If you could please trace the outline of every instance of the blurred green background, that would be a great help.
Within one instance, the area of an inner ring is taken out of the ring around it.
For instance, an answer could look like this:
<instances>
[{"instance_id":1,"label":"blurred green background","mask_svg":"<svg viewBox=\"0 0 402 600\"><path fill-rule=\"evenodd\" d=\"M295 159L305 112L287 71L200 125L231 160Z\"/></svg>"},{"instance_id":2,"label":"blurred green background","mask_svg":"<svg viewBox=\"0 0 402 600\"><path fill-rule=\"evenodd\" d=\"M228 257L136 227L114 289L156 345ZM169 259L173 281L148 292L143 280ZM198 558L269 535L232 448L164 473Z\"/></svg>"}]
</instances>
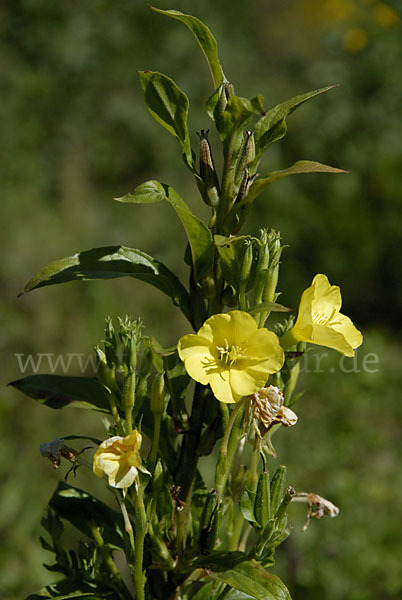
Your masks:
<instances>
[{"instance_id":1,"label":"blurred green background","mask_svg":"<svg viewBox=\"0 0 402 600\"><path fill-rule=\"evenodd\" d=\"M283 303L293 307L316 273L322 272L342 287L344 310L364 332L365 342L354 363L328 351L317 372L312 352L300 384L306 394L297 406L298 427L281 432L276 443L279 461L289 465L289 481L300 491L312 491L327 497L341 507L340 517L312 522L307 533L300 533L305 516L299 504L290 510L295 532L279 551L274 571L283 577L296 600L388 600L402 597L400 525L402 518L400 363L402 296L400 254L402 167L402 79L399 75L402 62L401 7L397 0L272 0L201 2L159 0L158 7L188 11L205 21L219 40L221 63L239 95L264 94L267 107L306 91L335 83L341 86L301 107L288 121L288 136L273 146L261 172L287 167L300 158L315 160L352 171L348 176L311 175L288 178L272 185L258 201L246 230L254 234L261 225L280 229L286 244L279 286ZM0 113L2 137L0 148L2 231L0 339L3 369L0 410L0 472L3 481L0 498L0 598L18 600L52 579L41 565L50 557L39 547L40 519L57 480L64 475L39 456L39 443L70 434L104 435L96 414L50 411L4 386L23 375L16 355L54 354L81 354L87 358L103 335L103 318L127 313L144 318L147 332L156 335L163 345L172 345L187 326L170 302L144 283L126 280L67 285L41 290L17 300L16 295L33 273L52 260L94 247L118 243L139 248L162 260L185 279L183 263L184 236L169 206L124 206L111 201L151 177L173 185L199 215L206 215L192 179L182 164L178 144L151 119L143 103L136 70L150 68L172 76L191 99L190 127L194 148L197 144L196 131L210 126L203 106L212 91L209 73L195 41L184 26L152 13L142 1L3 0L0 7L1 48ZM44 356L38 372L50 372L48 357ZM79 472L76 485L86 486L90 480ZM78 363L73 359L68 373L80 374ZM374 353L379 361L363 362L368 353ZM28 364L24 375L34 372Z\"/></svg>"}]
</instances>

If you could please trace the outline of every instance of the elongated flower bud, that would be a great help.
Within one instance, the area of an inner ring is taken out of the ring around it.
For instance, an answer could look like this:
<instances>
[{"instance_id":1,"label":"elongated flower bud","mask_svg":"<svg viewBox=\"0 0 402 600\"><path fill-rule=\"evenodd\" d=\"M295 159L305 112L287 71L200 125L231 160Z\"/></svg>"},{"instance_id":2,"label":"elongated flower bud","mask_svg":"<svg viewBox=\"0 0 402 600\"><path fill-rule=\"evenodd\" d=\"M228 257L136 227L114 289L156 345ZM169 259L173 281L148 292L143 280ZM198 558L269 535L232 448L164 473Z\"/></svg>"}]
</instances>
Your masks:
<instances>
[{"instance_id":1,"label":"elongated flower bud","mask_svg":"<svg viewBox=\"0 0 402 600\"><path fill-rule=\"evenodd\" d=\"M246 136L241 152L239 156L236 168L235 183L236 186L240 186L241 182L242 182L245 169L252 163L255 158L255 148L254 131L246 130L245 134Z\"/></svg>"},{"instance_id":2,"label":"elongated flower bud","mask_svg":"<svg viewBox=\"0 0 402 600\"><path fill-rule=\"evenodd\" d=\"M279 273L279 268L280 258L282 251L282 247L280 241L280 233L273 230L269 233L268 239L270 254L270 259L267 276L264 288L263 297L263 302L274 302Z\"/></svg>"},{"instance_id":3,"label":"elongated flower bud","mask_svg":"<svg viewBox=\"0 0 402 600\"><path fill-rule=\"evenodd\" d=\"M256 269L256 276L254 288L257 304L261 303L267 274L267 270L269 263L270 251L269 253L268 235L266 230L262 229L260 232L261 245L259 249L258 261Z\"/></svg>"},{"instance_id":4,"label":"elongated flower bud","mask_svg":"<svg viewBox=\"0 0 402 600\"><path fill-rule=\"evenodd\" d=\"M252 265L253 261L253 248L251 240L245 240L244 245L244 251L241 269L240 272L240 280L239 282L240 286L246 286L247 282L249 279Z\"/></svg>"},{"instance_id":5,"label":"elongated flower bud","mask_svg":"<svg viewBox=\"0 0 402 600\"><path fill-rule=\"evenodd\" d=\"M162 414L164 410L165 391L164 374L159 372L155 377L152 383L150 399L150 407L153 414Z\"/></svg>"},{"instance_id":6,"label":"elongated flower bud","mask_svg":"<svg viewBox=\"0 0 402 600\"><path fill-rule=\"evenodd\" d=\"M208 139L209 130L202 130L198 134L200 138L200 175L205 187L203 197L207 205L212 206L217 206L219 201L220 188L215 168L210 145Z\"/></svg>"},{"instance_id":7,"label":"elongated flower bud","mask_svg":"<svg viewBox=\"0 0 402 600\"><path fill-rule=\"evenodd\" d=\"M269 473L264 469L260 476L258 483L254 507L254 514L257 521L260 526L264 528L267 524L270 518L270 490Z\"/></svg>"}]
</instances>

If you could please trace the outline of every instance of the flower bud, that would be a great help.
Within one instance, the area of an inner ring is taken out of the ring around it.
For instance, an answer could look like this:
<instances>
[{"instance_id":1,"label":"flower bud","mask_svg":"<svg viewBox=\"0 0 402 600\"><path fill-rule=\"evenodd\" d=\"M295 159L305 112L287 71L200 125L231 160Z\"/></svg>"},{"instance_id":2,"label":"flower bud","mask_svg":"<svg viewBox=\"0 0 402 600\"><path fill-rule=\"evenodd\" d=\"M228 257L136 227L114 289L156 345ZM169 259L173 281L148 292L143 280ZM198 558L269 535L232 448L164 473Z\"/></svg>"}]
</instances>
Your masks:
<instances>
[{"instance_id":1,"label":"flower bud","mask_svg":"<svg viewBox=\"0 0 402 600\"><path fill-rule=\"evenodd\" d=\"M237 187L241 184L245 170L255 159L255 147L254 132L247 129L245 133L246 137L243 146L238 159L236 167L235 184Z\"/></svg>"},{"instance_id":2,"label":"flower bud","mask_svg":"<svg viewBox=\"0 0 402 600\"><path fill-rule=\"evenodd\" d=\"M98 360L98 377L99 381L106 389L110 393L118 392L119 390L115 375L115 366L109 366L107 361L106 356L102 349L96 345L95 350Z\"/></svg>"},{"instance_id":3,"label":"flower bud","mask_svg":"<svg viewBox=\"0 0 402 600\"><path fill-rule=\"evenodd\" d=\"M204 190L203 197L206 204L210 206L217 206L219 202L219 195L220 193L219 184L215 168L210 145L208 139L209 130L201 130L198 134L200 138L200 176L204 183Z\"/></svg>"},{"instance_id":4,"label":"flower bud","mask_svg":"<svg viewBox=\"0 0 402 600\"><path fill-rule=\"evenodd\" d=\"M280 233L272 230L268 236L268 241L270 256L269 265L262 298L263 302L274 302L279 273L279 268L280 258L282 251L282 247L280 241Z\"/></svg>"},{"instance_id":5,"label":"flower bud","mask_svg":"<svg viewBox=\"0 0 402 600\"><path fill-rule=\"evenodd\" d=\"M274 475L271 480L270 485L271 511L271 515L274 516L276 515L283 498L284 494L285 485L286 479L286 473L287 469L285 465L280 465L277 469Z\"/></svg>"},{"instance_id":6,"label":"flower bud","mask_svg":"<svg viewBox=\"0 0 402 600\"><path fill-rule=\"evenodd\" d=\"M256 276L254 288L257 304L260 304L262 300L262 294L263 294L269 261L270 253L269 251L268 236L266 229L261 229L260 234L261 245L259 248L258 261L256 269Z\"/></svg>"},{"instance_id":7,"label":"flower bud","mask_svg":"<svg viewBox=\"0 0 402 600\"><path fill-rule=\"evenodd\" d=\"M244 242L244 251L240 273L240 279L239 284L245 286L250 277L251 269L253 261L253 249L251 240L247 239Z\"/></svg>"},{"instance_id":8,"label":"flower bud","mask_svg":"<svg viewBox=\"0 0 402 600\"><path fill-rule=\"evenodd\" d=\"M255 501L254 508L254 515L259 525L263 528L265 527L270 519L270 489L269 474L265 469L261 474L258 482Z\"/></svg>"},{"instance_id":9,"label":"flower bud","mask_svg":"<svg viewBox=\"0 0 402 600\"><path fill-rule=\"evenodd\" d=\"M150 400L150 406L151 410L154 415L163 413L165 406L165 392L164 373L158 373L154 378L151 389Z\"/></svg>"}]
</instances>

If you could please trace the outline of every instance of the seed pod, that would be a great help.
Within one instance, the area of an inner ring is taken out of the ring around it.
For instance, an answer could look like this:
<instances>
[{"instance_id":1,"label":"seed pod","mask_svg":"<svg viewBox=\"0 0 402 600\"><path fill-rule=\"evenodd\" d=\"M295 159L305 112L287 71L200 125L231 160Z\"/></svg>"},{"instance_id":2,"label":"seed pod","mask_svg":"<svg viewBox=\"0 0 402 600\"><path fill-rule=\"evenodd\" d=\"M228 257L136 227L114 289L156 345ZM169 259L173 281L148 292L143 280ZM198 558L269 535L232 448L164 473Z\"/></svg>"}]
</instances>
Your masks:
<instances>
[{"instance_id":1,"label":"seed pod","mask_svg":"<svg viewBox=\"0 0 402 600\"><path fill-rule=\"evenodd\" d=\"M269 473L264 470L261 474L258 483L255 502L254 509L254 514L256 519L260 526L264 528L267 524L270 518L270 494Z\"/></svg>"},{"instance_id":2,"label":"seed pod","mask_svg":"<svg viewBox=\"0 0 402 600\"><path fill-rule=\"evenodd\" d=\"M282 501L283 496L285 487L286 475L287 468L284 465L280 465L272 478L270 486L271 506L271 515L275 516Z\"/></svg>"},{"instance_id":3,"label":"seed pod","mask_svg":"<svg viewBox=\"0 0 402 600\"><path fill-rule=\"evenodd\" d=\"M208 139L209 130L201 130L198 134L200 138L200 176L204 183L204 191L203 198L207 205L216 207L219 202L219 196L220 192L219 183L215 168L210 145Z\"/></svg>"}]
</instances>

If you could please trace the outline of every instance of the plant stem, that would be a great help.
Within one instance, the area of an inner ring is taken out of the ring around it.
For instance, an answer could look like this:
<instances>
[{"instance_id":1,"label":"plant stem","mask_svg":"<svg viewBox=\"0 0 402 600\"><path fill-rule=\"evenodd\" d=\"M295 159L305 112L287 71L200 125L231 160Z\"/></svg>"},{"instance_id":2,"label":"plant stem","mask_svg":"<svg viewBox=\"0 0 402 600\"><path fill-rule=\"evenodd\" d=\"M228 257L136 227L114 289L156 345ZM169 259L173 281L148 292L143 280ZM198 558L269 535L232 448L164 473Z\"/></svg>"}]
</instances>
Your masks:
<instances>
[{"instance_id":1,"label":"plant stem","mask_svg":"<svg viewBox=\"0 0 402 600\"><path fill-rule=\"evenodd\" d=\"M154 425L153 440L150 454L148 460L148 466L150 471L152 472L156 462L157 458L157 454L159 446L160 434L162 417L162 413L155 413L154 416Z\"/></svg>"},{"instance_id":2,"label":"plant stem","mask_svg":"<svg viewBox=\"0 0 402 600\"><path fill-rule=\"evenodd\" d=\"M179 511L177 515L177 551L179 556L183 555L187 531L188 516L190 508L192 492L197 468L198 459L198 455L197 451L199 446L205 409L206 399L209 392L208 388L196 382L193 400L189 431L184 434L179 461L176 473L176 482L180 489L180 498L184 504L183 510Z\"/></svg>"},{"instance_id":3,"label":"plant stem","mask_svg":"<svg viewBox=\"0 0 402 600\"><path fill-rule=\"evenodd\" d=\"M145 600L145 575L143 569L143 564L144 542L146 533L147 523L146 515L143 498L143 490L141 484L136 485L136 490L134 499L135 519L135 543L134 554L133 577L136 596L136 600Z\"/></svg>"},{"instance_id":4,"label":"plant stem","mask_svg":"<svg viewBox=\"0 0 402 600\"><path fill-rule=\"evenodd\" d=\"M234 527L232 536L229 543L228 550L231 551L236 551L242 531L244 523L244 518L240 510L238 510L234 522Z\"/></svg>"},{"instance_id":5,"label":"plant stem","mask_svg":"<svg viewBox=\"0 0 402 600\"><path fill-rule=\"evenodd\" d=\"M216 470L215 481L215 487L221 499L225 487L234 452L236 442L237 442L238 427L235 428L233 432L234 436L231 442L230 447L231 452L228 453L229 443L231 436L232 430L240 410L244 405L246 398L245 398L236 404L230 416L224 435L221 446Z\"/></svg>"},{"instance_id":6,"label":"plant stem","mask_svg":"<svg viewBox=\"0 0 402 600\"><path fill-rule=\"evenodd\" d=\"M110 408L114 419L120 436L124 437L124 431L120 418L118 411L115 397L112 391L107 394Z\"/></svg>"},{"instance_id":7,"label":"plant stem","mask_svg":"<svg viewBox=\"0 0 402 600\"><path fill-rule=\"evenodd\" d=\"M109 547L105 543L103 538L97 526L94 521L90 520L88 524L95 542L98 546L105 562L112 576L120 586L127 594L129 593L122 579L119 571L114 561L111 553Z\"/></svg>"}]
</instances>

